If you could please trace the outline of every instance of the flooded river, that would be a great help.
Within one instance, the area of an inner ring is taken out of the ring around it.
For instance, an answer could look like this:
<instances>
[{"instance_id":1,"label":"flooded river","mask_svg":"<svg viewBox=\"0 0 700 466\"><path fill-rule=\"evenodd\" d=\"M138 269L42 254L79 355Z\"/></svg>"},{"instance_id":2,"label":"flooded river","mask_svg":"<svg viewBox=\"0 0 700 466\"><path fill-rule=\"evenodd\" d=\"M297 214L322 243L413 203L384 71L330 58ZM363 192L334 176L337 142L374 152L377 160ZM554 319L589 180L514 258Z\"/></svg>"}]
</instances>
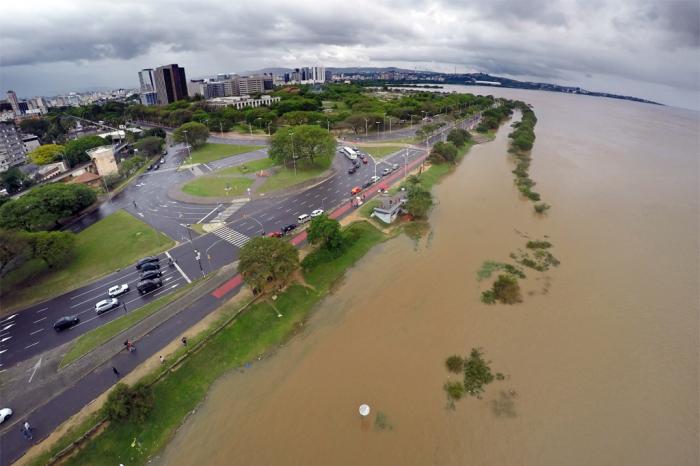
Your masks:
<instances>
[{"instance_id":1,"label":"flooded river","mask_svg":"<svg viewBox=\"0 0 700 466\"><path fill-rule=\"evenodd\" d=\"M158 461L169 465L651 465L698 465L698 453L698 281L698 113L614 100L527 91L462 88L468 92L494 93L531 102L539 120L530 173L545 201L554 206L546 218L534 217L531 204L519 198L510 171L514 167L506 155L508 126L502 128L494 142L475 147L456 170L433 190L438 203L430 216L431 231L418 243L403 236L378 246L348 273L342 285L318 307L303 331L272 357L220 379L199 411L182 428ZM529 273L523 284L524 303L513 306L481 304L475 273L484 260L508 261L508 254L524 246L525 236L541 238L547 234L562 265L545 273ZM488 386L483 399L469 398L457 402L454 410L446 409L444 359L453 353L467 354L472 347L482 347L493 368L508 376ZM362 402L373 408L369 420L362 422L356 411ZM380 430L374 424L377 411L384 414L387 428Z\"/></svg>"}]
</instances>

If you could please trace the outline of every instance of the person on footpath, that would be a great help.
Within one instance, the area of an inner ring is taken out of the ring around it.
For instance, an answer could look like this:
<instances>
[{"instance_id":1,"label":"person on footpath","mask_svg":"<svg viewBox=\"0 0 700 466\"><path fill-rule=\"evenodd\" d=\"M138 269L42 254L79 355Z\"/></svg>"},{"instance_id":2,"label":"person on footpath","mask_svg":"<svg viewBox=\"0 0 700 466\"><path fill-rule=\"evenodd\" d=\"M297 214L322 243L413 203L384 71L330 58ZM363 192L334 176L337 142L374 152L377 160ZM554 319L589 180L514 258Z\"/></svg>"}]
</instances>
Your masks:
<instances>
[{"instance_id":1,"label":"person on footpath","mask_svg":"<svg viewBox=\"0 0 700 466\"><path fill-rule=\"evenodd\" d=\"M186 347L188 341L186 336L183 336L181 340L184 346Z\"/></svg>"},{"instance_id":2,"label":"person on footpath","mask_svg":"<svg viewBox=\"0 0 700 466\"><path fill-rule=\"evenodd\" d=\"M120 376L120 372L118 370L114 365L112 368L114 374L118 377Z\"/></svg>"}]
</instances>

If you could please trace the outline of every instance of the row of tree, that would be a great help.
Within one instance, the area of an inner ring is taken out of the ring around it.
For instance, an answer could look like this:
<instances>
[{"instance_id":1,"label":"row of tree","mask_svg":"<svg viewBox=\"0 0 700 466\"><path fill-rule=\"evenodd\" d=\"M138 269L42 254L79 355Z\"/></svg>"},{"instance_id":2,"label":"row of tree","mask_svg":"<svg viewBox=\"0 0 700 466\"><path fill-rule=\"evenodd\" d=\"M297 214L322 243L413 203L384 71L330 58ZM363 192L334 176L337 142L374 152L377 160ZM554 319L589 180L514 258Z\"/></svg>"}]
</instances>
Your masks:
<instances>
[{"instance_id":1,"label":"row of tree","mask_svg":"<svg viewBox=\"0 0 700 466\"><path fill-rule=\"evenodd\" d=\"M69 259L73 253L76 239L72 232L49 231L31 232L0 229L0 275L11 268L15 267L31 259L40 259L45 262L48 267L52 268L63 263Z\"/></svg>"}]
</instances>

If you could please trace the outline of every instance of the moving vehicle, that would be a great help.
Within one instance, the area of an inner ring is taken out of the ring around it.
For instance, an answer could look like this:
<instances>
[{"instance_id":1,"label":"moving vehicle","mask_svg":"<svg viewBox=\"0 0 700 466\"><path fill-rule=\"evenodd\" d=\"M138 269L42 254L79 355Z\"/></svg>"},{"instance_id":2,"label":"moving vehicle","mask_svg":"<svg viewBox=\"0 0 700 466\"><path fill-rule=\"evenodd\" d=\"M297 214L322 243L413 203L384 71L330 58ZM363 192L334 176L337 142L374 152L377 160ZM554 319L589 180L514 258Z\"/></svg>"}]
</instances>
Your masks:
<instances>
[{"instance_id":1,"label":"moving vehicle","mask_svg":"<svg viewBox=\"0 0 700 466\"><path fill-rule=\"evenodd\" d=\"M283 226L281 229L281 230L283 234L287 234L297 228L297 225L295 224L288 224L290 225Z\"/></svg>"},{"instance_id":2,"label":"moving vehicle","mask_svg":"<svg viewBox=\"0 0 700 466\"><path fill-rule=\"evenodd\" d=\"M143 272L148 271L157 270L161 269L159 263L153 262L150 263L147 263L142 266L140 270Z\"/></svg>"},{"instance_id":3,"label":"moving vehicle","mask_svg":"<svg viewBox=\"0 0 700 466\"><path fill-rule=\"evenodd\" d=\"M64 316L60 318L54 323L53 327L57 332L62 331L77 325L81 321L77 315L70 315L68 316Z\"/></svg>"},{"instance_id":4,"label":"moving vehicle","mask_svg":"<svg viewBox=\"0 0 700 466\"><path fill-rule=\"evenodd\" d=\"M345 146L344 145L341 150L350 161L357 159L357 155L356 151L349 147Z\"/></svg>"},{"instance_id":5,"label":"moving vehicle","mask_svg":"<svg viewBox=\"0 0 700 466\"><path fill-rule=\"evenodd\" d=\"M270 237L278 238L282 237L282 233L277 231L275 231L268 233L267 236Z\"/></svg>"},{"instance_id":6,"label":"moving vehicle","mask_svg":"<svg viewBox=\"0 0 700 466\"><path fill-rule=\"evenodd\" d=\"M322 209L317 209L313 211L312 210L311 217L317 217L323 214L324 212L324 210Z\"/></svg>"},{"instance_id":7,"label":"moving vehicle","mask_svg":"<svg viewBox=\"0 0 700 466\"><path fill-rule=\"evenodd\" d=\"M115 297L120 295L129 291L129 287L128 284L120 284L122 285L117 285L110 287L108 291L108 295L111 297Z\"/></svg>"},{"instance_id":8,"label":"moving vehicle","mask_svg":"<svg viewBox=\"0 0 700 466\"><path fill-rule=\"evenodd\" d=\"M144 264L151 263L155 263L160 262L158 258L154 256L147 256L138 260L136 264L136 270L140 270Z\"/></svg>"},{"instance_id":9,"label":"moving vehicle","mask_svg":"<svg viewBox=\"0 0 700 466\"><path fill-rule=\"evenodd\" d=\"M161 276L162 272L158 269L156 270L149 270L145 271L140 274L140 280L144 280L157 278Z\"/></svg>"},{"instance_id":10,"label":"moving vehicle","mask_svg":"<svg viewBox=\"0 0 700 466\"><path fill-rule=\"evenodd\" d=\"M394 171L398 169L399 167L399 165L397 164L393 164L392 167L392 171Z\"/></svg>"},{"instance_id":11,"label":"moving vehicle","mask_svg":"<svg viewBox=\"0 0 700 466\"><path fill-rule=\"evenodd\" d=\"M95 310L97 314L101 314L119 306L119 300L115 298L110 298L108 299L102 300L95 304Z\"/></svg>"},{"instance_id":12,"label":"moving vehicle","mask_svg":"<svg viewBox=\"0 0 700 466\"><path fill-rule=\"evenodd\" d=\"M371 183L375 183L381 179L379 176L374 175L374 176L371 177L370 180Z\"/></svg>"},{"instance_id":13,"label":"moving vehicle","mask_svg":"<svg viewBox=\"0 0 700 466\"><path fill-rule=\"evenodd\" d=\"M138 282L137 287L139 294L143 295L144 294L154 290L162 286L162 281L158 278L156 279L151 279L143 280Z\"/></svg>"},{"instance_id":14,"label":"moving vehicle","mask_svg":"<svg viewBox=\"0 0 700 466\"><path fill-rule=\"evenodd\" d=\"M351 189L351 195L354 195L360 193L362 189L358 186L355 187Z\"/></svg>"},{"instance_id":15,"label":"moving vehicle","mask_svg":"<svg viewBox=\"0 0 700 466\"><path fill-rule=\"evenodd\" d=\"M12 416L13 412L12 409L8 408L3 408L1 409L0 410L0 424L1 424L7 419Z\"/></svg>"},{"instance_id":16,"label":"moving vehicle","mask_svg":"<svg viewBox=\"0 0 700 466\"><path fill-rule=\"evenodd\" d=\"M299 225L307 222L311 220L311 217L307 214L303 214L299 216L297 220Z\"/></svg>"},{"instance_id":17,"label":"moving vehicle","mask_svg":"<svg viewBox=\"0 0 700 466\"><path fill-rule=\"evenodd\" d=\"M352 174L356 173L357 169L358 168L353 165L354 166L348 169L348 174Z\"/></svg>"},{"instance_id":18,"label":"moving vehicle","mask_svg":"<svg viewBox=\"0 0 700 466\"><path fill-rule=\"evenodd\" d=\"M362 163L366 165L367 163L368 165L368 160L367 158L363 158L362 161Z\"/></svg>"},{"instance_id":19,"label":"moving vehicle","mask_svg":"<svg viewBox=\"0 0 700 466\"><path fill-rule=\"evenodd\" d=\"M384 168L382 172L382 176L386 176L390 174L391 172L392 171L388 168Z\"/></svg>"}]
</instances>

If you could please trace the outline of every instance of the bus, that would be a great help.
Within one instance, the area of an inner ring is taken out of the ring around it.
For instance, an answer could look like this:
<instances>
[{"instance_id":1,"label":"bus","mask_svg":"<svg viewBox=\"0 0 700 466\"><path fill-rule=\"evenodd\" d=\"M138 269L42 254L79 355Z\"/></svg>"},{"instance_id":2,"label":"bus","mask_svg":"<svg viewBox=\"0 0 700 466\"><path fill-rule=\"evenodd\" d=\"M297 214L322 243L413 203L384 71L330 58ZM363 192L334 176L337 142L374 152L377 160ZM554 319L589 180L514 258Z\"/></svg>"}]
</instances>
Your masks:
<instances>
[{"instance_id":1,"label":"bus","mask_svg":"<svg viewBox=\"0 0 700 466\"><path fill-rule=\"evenodd\" d=\"M352 148L345 146L341 149L349 160L356 160L357 158L357 154Z\"/></svg>"}]
</instances>

